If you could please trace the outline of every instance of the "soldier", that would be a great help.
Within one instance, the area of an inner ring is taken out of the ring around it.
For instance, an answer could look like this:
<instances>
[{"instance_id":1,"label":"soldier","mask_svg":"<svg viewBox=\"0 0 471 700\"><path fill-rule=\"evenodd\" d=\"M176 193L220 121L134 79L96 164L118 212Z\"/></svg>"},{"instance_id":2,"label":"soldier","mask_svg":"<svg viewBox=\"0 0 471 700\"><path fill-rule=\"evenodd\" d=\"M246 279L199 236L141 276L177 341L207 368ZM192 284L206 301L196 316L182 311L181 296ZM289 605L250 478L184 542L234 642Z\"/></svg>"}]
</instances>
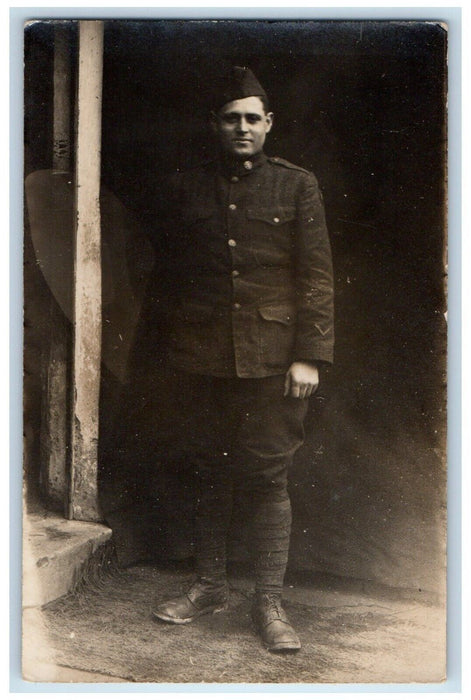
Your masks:
<instances>
[{"instance_id":1,"label":"soldier","mask_svg":"<svg viewBox=\"0 0 471 700\"><path fill-rule=\"evenodd\" d=\"M301 644L281 605L282 587L287 564L292 512L287 487L288 470L304 437L303 423L311 394L318 388L320 364L333 362L333 281L330 249L321 195L313 174L282 159L269 157L264 152L264 142L274 123L265 91L249 68L233 67L215 98L211 124L220 148L215 160L176 176L172 184L172 197L168 204L168 216L160 236L166 252L162 254L166 269L159 272L159 291L153 291L155 307L164 308L167 339L167 362L174 381L175 395L184 396L195 414L187 420L185 439L200 481L196 520L196 580L186 595L158 604L152 613L158 620L179 624L191 622L200 615L224 609L227 601L226 540L235 490L251 512L250 543L253 556L255 583L252 618L266 648L275 652L299 650ZM188 397L197 397L197 407ZM165 273L165 294L161 283Z\"/></svg>"}]
</instances>

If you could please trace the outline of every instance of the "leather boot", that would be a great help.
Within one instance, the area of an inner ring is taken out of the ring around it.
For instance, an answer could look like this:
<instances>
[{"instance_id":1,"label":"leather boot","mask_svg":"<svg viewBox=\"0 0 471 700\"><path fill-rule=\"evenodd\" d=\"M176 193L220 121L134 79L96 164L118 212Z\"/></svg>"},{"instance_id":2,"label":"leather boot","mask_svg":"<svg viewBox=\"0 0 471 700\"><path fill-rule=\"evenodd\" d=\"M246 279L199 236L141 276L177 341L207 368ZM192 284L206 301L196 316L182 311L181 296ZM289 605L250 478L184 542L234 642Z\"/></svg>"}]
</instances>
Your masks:
<instances>
[{"instance_id":1,"label":"leather boot","mask_svg":"<svg viewBox=\"0 0 471 700\"><path fill-rule=\"evenodd\" d=\"M293 652L301 649L301 643L296 633L291 625L281 604L281 596L273 593L260 593L256 595L252 608L252 619L258 632L261 637L262 641L269 651L276 652Z\"/></svg>"},{"instance_id":2,"label":"leather boot","mask_svg":"<svg viewBox=\"0 0 471 700\"><path fill-rule=\"evenodd\" d=\"M217 585L199 578L191 587L187 593L181 596L159 604L152 613L154 618L167 622L175 624L186 624L191 622L195 619L204 614L220 612L226 608L227 600L227 584Z\"/></svg>"}]
</instances>

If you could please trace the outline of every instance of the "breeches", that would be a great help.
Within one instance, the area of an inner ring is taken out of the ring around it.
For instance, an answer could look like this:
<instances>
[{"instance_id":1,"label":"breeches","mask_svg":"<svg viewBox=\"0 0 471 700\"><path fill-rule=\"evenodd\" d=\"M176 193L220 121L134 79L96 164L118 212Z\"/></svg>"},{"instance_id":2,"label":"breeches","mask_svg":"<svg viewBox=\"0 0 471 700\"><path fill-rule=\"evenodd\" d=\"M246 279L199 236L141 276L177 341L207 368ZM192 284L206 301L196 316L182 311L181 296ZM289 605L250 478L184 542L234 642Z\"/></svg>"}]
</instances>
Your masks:
<instances>
[{"instance_id":1,"label":"breeches","mask_svg":"<svg viewBox=\"0 0 471 700\"><path fill-rule=\"evenodd\" d=\"M295 453L305 439L303 423L307 409L308 401L284 396L284 375L255 379L223 378L179 373L174 375L172 395L177 404L178 417L175 421L175 407L169 406L175 401L169 400L164 410L173 418L165 434L171 437L175 432L176 425L180 426L178 434L173 436L173 445L164 446L167 456L175 451L182 453L194 464L204 481L214 478L230 479L237 489L284 500L286 496L287 474Z\"/></svg>"}]
</instances>

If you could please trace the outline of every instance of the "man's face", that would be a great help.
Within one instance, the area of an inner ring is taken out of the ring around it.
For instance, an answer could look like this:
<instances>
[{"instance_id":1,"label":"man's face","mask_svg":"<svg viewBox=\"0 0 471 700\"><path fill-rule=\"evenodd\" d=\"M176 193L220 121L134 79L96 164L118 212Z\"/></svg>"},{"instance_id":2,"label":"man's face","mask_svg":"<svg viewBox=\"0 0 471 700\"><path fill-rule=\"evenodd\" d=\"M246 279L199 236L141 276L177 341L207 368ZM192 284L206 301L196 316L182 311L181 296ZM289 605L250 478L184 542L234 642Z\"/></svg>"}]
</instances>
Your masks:
<instances>
[{"instance_id":1,"label":"man's face","mask_svg":"<svg viewBox=\"0 0 471 700\"><path fill-rule=\"evenodd\" d=\"M262 150L267 133L271 130L273 119L273 113L266 113L262 102L259 97L252 96L226 103L213 118L213 128L224 151L236 158L245 159L258 153Z\"/></svg>"}]
</instances>

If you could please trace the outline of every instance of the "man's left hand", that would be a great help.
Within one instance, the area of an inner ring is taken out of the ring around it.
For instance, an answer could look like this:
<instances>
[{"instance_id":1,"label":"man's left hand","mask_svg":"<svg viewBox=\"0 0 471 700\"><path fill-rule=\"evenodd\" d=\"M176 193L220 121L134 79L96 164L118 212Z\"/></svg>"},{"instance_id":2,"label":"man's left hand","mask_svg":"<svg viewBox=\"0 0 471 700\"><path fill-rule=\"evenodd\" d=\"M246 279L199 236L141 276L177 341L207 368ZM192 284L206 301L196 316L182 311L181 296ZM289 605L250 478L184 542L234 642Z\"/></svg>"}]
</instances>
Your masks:
<instances>
[{"instance_id":1,"label":"man's left hand","mask_svg":"<svg viewBox=\"0 0 471 700\"><path fill-rule=\"evenodd\" d=\"M307 362L297 361L291 365L286 375L285 382L284 397L289 396L296 398L304 399L309 397L317 390L319 383L319 372L316 364Z\"/></svg>"}]
</instances>

